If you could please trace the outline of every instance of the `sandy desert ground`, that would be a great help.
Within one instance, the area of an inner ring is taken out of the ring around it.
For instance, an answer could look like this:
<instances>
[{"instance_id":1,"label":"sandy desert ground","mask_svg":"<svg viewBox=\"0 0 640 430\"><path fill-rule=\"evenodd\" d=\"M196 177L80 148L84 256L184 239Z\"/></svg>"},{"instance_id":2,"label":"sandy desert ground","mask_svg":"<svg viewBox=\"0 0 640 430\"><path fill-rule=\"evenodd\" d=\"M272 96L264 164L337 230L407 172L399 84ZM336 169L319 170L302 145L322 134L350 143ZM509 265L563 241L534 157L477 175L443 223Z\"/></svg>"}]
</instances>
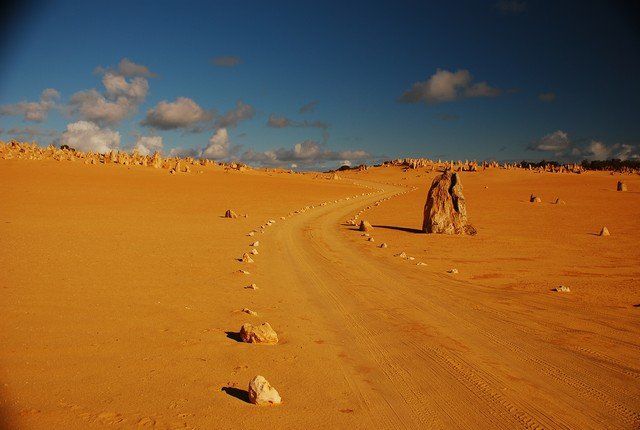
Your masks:
<instances>
[{"instance_id":1,"label":"sandy desert ground","mask_svg":"<svg viewBox=\"0 0 640 430\"><path fill-rule=\"evenodd\" d=\"M372 429L518 429L640 429L640 176L595 172L559 174L497 169L461 173L469 218L478 231L476 237L420 234L426 193L436 173L390 167L340 173L341 178L260 171L237 172L210 165L183 175L143 167L13 159L0 161L0 347L0 421L8 429L190 428L205 429L301 428ZM247 383L255 375L264 375L282 395L283 405L262 408L247 402ZM276 330L281 341L275 347L238 342L241 324L266 322ZM374 225L370 240L344 221L361 212ZM256 239L260 242L254 264L237 261ZM630 190L616 193L616 181L623 178ZM228 208L241 215L236 219L222 218ZM604 225L612 232L608 238L596 235ZM541 203L528 203L531 192L543 198ZM562 284L571 288L567 294L551 291ZM245 307L258 312L257 317L240 312ZM259 232L269 219L277 222ZM566 204L551 204L559 196ZM244 288L255 282L259 290Z\"/></svg>"}]
</instances>

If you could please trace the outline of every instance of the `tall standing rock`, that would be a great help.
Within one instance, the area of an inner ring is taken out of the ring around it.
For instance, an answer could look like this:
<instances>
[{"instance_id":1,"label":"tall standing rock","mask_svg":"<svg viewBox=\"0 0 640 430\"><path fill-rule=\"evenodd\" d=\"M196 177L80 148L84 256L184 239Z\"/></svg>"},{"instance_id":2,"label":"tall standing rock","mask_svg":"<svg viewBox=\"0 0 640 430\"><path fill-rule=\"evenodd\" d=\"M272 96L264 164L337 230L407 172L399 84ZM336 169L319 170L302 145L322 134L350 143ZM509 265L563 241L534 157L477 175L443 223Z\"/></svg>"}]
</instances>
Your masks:
<instances>
[{"instance_id":1,"label":"tall standing rock","mask_svg":"<svg viewBox=\"0 0 640 430\"><path fill-rule=\"evenodd\" d=\"M423 225L422 230L427 233L458 234L467 234L472 235L476 234L476 229L467 222L466 206L464 197L462 191L462 186L459 174L449 171L447 171L434 179L429 191L424 209Z\"/></svg>"},{"instance_id":2,"label":"tall standing rock","mask_svg":"<svg viewBox=\"0 0 640 430\"><path fill-rule=\"evenodd\" d=\"M627 191L627 187L625 183L621 181L618 181L617 186L617 191Z\"/></svg>"}]
</instances>

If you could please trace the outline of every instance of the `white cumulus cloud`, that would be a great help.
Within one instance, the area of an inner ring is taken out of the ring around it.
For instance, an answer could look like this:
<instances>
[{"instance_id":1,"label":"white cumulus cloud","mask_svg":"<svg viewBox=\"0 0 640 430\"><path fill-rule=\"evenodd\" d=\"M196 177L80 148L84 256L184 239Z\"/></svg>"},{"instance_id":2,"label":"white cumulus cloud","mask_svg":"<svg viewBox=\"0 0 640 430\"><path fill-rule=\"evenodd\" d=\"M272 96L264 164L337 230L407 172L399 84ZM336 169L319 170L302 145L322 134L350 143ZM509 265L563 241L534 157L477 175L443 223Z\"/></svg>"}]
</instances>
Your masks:
<instances>
[{"instance_id":1,"label":"white cumulus cloud","mask_svg":"<svg viewBox=\"0 0 640 430\"><path fill-rule=\"evenodd\" d=\"M162 153L163 149L163 140L161 136L138 136L135 142L134 149L138 151L139 154L144 156L153 154L154 152Z\"/></svg>"},{"instance_id":2,"label":"white cumulus cloud","mask_svg":"<svg viewBox=\"0 0 640 430\"><path fill-rule=\"evenodd\" d=\"M208 144L202 152L201 157L209 159L222 159L228 157L230 152L230 143L228 133L226 128L220 128L213 134L209 140Z\"/></svg>"},{"instance_id":3,"label":"white cumulus cloud","mask_svg":"<svg viewBox=\"0 0 640 430\"><path fill-rule=\"evenodd\" d=\"M103 125L113 125L136 113L139 105L144 101L148 93L149 87L148 81L144 78L138 77L128 80L123 76L108 72L103 75L102 82L105 88L105 93L101 94L95 89L77 92L72 96L69 104L71 112L77 114L83 119Z\"/></svg>"},{"instance_id":4,"label":"white cumulus cloud","mask_svg":"<svg viewBox=\"0 0 640 430\"><path fill-rule=\"evenodd\" d=\"M86 121L79 121L74 123L68 124L59 141L61 145L68 145L68 146L84 152L92 152L105 153L118 148L120 144L120 133L107 128L102 128L94 123Z\"/></svg>"}]
</instances>

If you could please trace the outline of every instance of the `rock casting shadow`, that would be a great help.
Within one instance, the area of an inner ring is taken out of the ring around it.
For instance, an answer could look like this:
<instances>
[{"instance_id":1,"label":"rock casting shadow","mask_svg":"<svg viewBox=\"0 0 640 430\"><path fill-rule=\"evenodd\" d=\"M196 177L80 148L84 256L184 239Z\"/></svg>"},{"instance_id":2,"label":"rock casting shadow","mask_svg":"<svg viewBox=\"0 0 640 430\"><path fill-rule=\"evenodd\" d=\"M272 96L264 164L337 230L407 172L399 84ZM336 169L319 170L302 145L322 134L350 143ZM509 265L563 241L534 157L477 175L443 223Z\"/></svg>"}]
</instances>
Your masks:
<instances>
[{"instance_id":1,"label":"rock casting shadow","mask_svg":"<svg viewBox=\"0 0 640 430\"><path fill-rule=\"evenodd\" d=\"M226 337L235 341L241 343L243 342L242 338L239 332L226 331Z\"/></svg>"},{"instance_id":2,"label":"rock casting shadow","mask_svg":"<svg viewBox=\"0 0 640 430\"><path fill-rule=\"evenodd\" d=\"M422 230L413 228L405 227L394 226L378 225L373 225L374 228L378 228L387 229L397 230L409 233L417 234L421 234L425 233Z\"/></svg>"},{"instance_id":3,"label":"rock casting shadow","mask_svg":"<svg viewBox=\"0 0 640 430\"><path fill-rule=\"evenodd\" d=\"M250 403L249 398L249 394L247 390L243 390L235 387L222 387L224 388L220 389L229 395L238 399L246 403Z\"/></svg>"}]
</instances>

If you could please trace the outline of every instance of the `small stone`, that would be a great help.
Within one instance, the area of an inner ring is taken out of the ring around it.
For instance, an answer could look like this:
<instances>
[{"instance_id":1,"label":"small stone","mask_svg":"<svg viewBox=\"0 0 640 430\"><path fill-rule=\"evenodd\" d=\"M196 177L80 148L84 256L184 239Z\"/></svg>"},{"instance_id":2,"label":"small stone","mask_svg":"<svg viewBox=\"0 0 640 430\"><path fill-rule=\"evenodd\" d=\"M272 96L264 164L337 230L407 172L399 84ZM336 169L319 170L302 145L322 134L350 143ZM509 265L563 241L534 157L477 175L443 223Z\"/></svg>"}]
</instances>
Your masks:
<instances>
[{"instance_id":1,"label":"small stone","mask_svg":"<svg viewBox=\"0 0 640 430\"><path fill-rule=\"evenodd\" d=\"M415 260L415 257L408 257L408 260L412 261Z\"/></svg>"},{"instance_id":2,"label":"small stone","mask_svg":"<svg viewBox=\"0 0 640 430\"><path fill-rule=\"evenodd\" d=\"M238 273L246 275L248 275L251 273L249 272L241 269L241 270L238 271Z\"/></svg>"},{"instance_id":3,"label":"small stone","mask_svg":"<svg viewBox=\"0 0 640 430\"><path fill-rule=\"evenodd\" d=\"M538 197L532 194L530 196L530 202L533 203L540 203L541 201L542 200Z\"/></svg>"},{"instance_id":4,"label":"small stone","mask_svg":"<svg viewBox=\"0 0 640 430\"><path fill-rule=\"evenodd\" d=\"M627 191L627 185L623 182L622 181L618 181L617 186L617 191Z\"/></svg>"},{"instance_id":5,"label":"small stone","mask_svg":"<svg viewBox=\"0 0 640 430\"><path fill-rule=\"evenodd\" d=\"M276 333L270 325L269 323L265 322L265 323L255 326L249 323L246 323L242 325L240 332L241 337L244 342L249 343L263 344L274 345L278 343L278 338Z\"/></svg>"},{"instance_id":6,"label":"small stone","mask_svg":"<svg viewBox=\"0 0 640 430\"><path fill-rule=\"evenodd\" d=\"M258 315L257 312L253 311L248 308L243 308L242 311L244 313L246 313L253 316L257 316Z\"/></svg>"},{"instance_id":7,"label":"small stone","mask_svg":"<svg viewBox=\"0 0 640 430\"><path fill-rule=\"evenodd\" d=\"M419 262L415 265L420 266L426 266L427 264L423 262Z\"/></svg>"},{"instance_id":8,"label":"small stone","mask_svg":"<svg viewBox=\"0 0 640 430\"><path fill-rule=\"evenodd\" d=\"M250 285L245 287L245 289L250 289L255 290L259 289L255 283L253 283Z\"/></svg>"},{"instance_id":9,"label":"small stone","mask_svg":"<svg viewBox=\"0 0 640 430\"><path fill-rule=\"evenodd\" d=\"M282 400L281 397L275 388L270 385L270 384L263 376L257 375L250 381L248 389L249 400L252 404L259 405L276 405L281 404Z\"/></svg>"},{"instance_id":10,"label":"small stone","mask_svg":"<svg viewBox=\"0 0 640 430\"><path fill-rule=\"evenodd\" d=\"M359 230L362 231L369 231L373 230L373 228L371 224L367 221L365 220L361 220L359 227Z\"/></svg>"},{"instance_id":11,"label":"small stone","mask_svg":"<svg viewBox=\"0 0 640 430\"><path fill-rule=\"evenodd\" d=\"M554 204L560 205L564 205L565 203L565 201L561 200L559 197L555 199Z\"/></svg>"},{"instance_id":12,"label":"small stone","mask_svg":"<svg viewBox=\"0 0 640 430\"><path fill-rule=\"evenodd\" d=\"M258 250L254 248L251 250L251 254L256 255L258 254Z\"/></svg>"},{"instance_id":13,"label":"small stone","mask_svg":"<svg viewBox=\"0 0 640 430\"><path fill-rule=\"evenodd\" d=\"M227 210L225 213L225 218L238 218L238 216L235 212L231 210Z\"/></svg>"},{"instance_id":14,"label":"small stone","mask_svg":"<svg viewBox=\"0 0 640 430\"><path fill-rule=\"evenodd\" d=\"M374 242L375 241L373 237L369 237L368 240L370 242Z\"/></svg>"},{"instance_id":15,"label":"small stone","mask_svg":"<svg viewBox=\"0 0 640 430\"><path fill-rule=\"evenodd\" d=\"M385 243L382 243L378 246L381 248L386 248L389 246Z\"/></svg>"},{"instance_id":16,"label":"small stone","mask_svg":"<svg viewBox=\"0 0 640 430\"><path fill-rule=\"evenodd\" d=\"M555 291L558 292L570 292L570 288L563 285L558 286L560 287L555 288Z\"/></svg>"},{"instance_id":17,"label":"small stone","mask_svg":"<svg viewBox=\"0 0 640 430\"><path fill-rule=\"evenodd\" d=\"M255 247L258 247L260 244L260 242L258 241L256 241L254 242L249 246Z\"/></svg>"},{"instance_id":18,"label":"small stone","mask_svg":"<svg viewBox=\"0 0 640 430\"><path fill-rule=\"evenodd\" d=\"M407 259L408 257L407 255L404 251L399 253L394 255L394 256L399 257L403 259Z\"/></svg>"},{"instance_id":19,"label":"small stone","mask_svg":"<svg viewBox=\"0 0 640 430\"><path fill-rule=\"evenodd\" d=\"M607 227L605 225L601 230L599 234L599 236L610 236L610 233Z\"/></svg>"},{"instance_id":20,"label":"small stone","mask_svg":"<svg viewBox=\"0 0 640 430\"><path fill-rule=\"evenodd\" d=\"M251 231L253 232L250 232L246 235L249 236L254 236L255 232Z\"/></svg>"},{"instance_id":21,"label":"small stone","mask_svg":"<svg viewBox=\"0 0 640 430\"><path fill-rule=\"evenodd\" d=\"M453 268L447 271L447 272L451 274L455 274L459 273L458 270L459 269Z\"/></svg>"},{"instance_id":22,"label":"small stone","mask_svg":"<svg viewBox=\"0 0 640 430\"><path fill-rule=\"evenodd\" d=\"M254 261L249 255L248 253L244 253L242 256L242 262L247 263L253 263Z\"/></svg>"}]
</instances>

